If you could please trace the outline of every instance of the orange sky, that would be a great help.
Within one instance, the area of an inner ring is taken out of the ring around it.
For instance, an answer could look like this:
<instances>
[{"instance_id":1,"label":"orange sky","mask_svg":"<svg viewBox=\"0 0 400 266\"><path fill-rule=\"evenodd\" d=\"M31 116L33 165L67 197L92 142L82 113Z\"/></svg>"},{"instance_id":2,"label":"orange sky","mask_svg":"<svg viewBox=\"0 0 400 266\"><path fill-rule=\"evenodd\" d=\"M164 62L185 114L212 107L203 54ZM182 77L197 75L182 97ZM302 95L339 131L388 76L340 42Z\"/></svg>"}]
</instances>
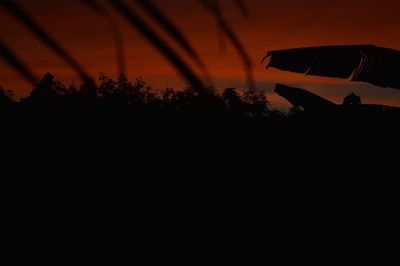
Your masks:
<instances>
[{"instance_id":1,"label":"orange sky","mask_svg":"<svg viewBox=\"0 0 400 266\"><path fill-rule=\"evenodd\" d=\"M387 104L400 106L400 90L376 87L364 84L357 84L344 80L312 77L275 70L265 71L264 66L259 63L264 54L269 50L325 45L354 44L373 44L400 50L400 15L400 1L392 0L247 0L252 16L248 19L243 18L231 0L221 0L227 17L245 45L254 62L254 70L258 88L267 91L270 99L276 106L284 105L285 101L271 93L275 83L279 82L308 89L336 102L340 102L343 97L353 91L361 95L365 102ZM74 55L90 74L97 76L100 71L113 77L117 74L113 43L109 28L104 20L91 10L80 4L78 0L17 0L26 9L58 40ZM245 83L241 62L233 49L229 45L226 53L221 53L218 43L218 32L214 21L195 0L152 0L158 3L185 33L204 60L213 76L215 86L220 87L232 86L243 88ZM15 50L20 57L24 59L39 77L49 70L61 81L67 84L79 81L73 71L61 60L47 49L22 26L0 8L0 38ZM185 86L176 72L161 55L124 21L119 19L124 34L129 75L131 79L141 76L152 86L161 88ZM0 60L0 86L6 89L13 89L18 96L25 96L31 89L30 84L26 83Z\"/></svg>"}]
</instances>

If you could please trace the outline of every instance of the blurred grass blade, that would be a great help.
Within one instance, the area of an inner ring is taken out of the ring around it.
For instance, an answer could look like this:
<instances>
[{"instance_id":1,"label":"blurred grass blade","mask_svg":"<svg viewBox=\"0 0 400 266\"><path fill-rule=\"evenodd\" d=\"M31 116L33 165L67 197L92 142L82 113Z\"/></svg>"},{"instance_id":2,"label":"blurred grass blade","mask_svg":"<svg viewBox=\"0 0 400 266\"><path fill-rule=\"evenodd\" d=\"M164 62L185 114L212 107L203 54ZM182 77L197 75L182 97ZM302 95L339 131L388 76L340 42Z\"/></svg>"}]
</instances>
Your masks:
<instances>
[{"instance_id":1,"label":"blurred grass blade","mask_svg":"<svg viewBox=\"0 0 400 266\"><path fill-rule=\"evenodd\" d=\"M38 38L56 53L75 70L83 81L87 81L90 80L89 77L79 63L74 60L72 56L45 31L39 24L35 22L33 18L26 12L13 0L1 0L0 5L4 7L6 11L12 15L21 22L34 33L37 38Z\"/></svg>"},{"instance_id":2,"label":"blurred grass blade","mask_svg":"<svg viewBox=\"0 0 400 266\"><path fill-rule=\"evenodd\" d=\"M154 31L150 28L148 24L144 21L136 14L134 10L127 5L121 0L108 0L111 5L135 28L153 45L166 57L181 74L192 87L192 88L196 90L202 95L209 95L210 93L204 86L203 82L201 80L190 68L176 52Z\"/></svg>"},{"instance_id":3,"label":"blurred grass blade","mask_svg":"<svg viewBox=\"0 0 400 266\"><path fill-rule=\"evenodd\" d=\"M106 19L109 25L112 32L116 49L116 53L118 66L118 71L120 75L126 76L126 71L125 52L122 34L115 20L107 9L105 8L100 4L94 0L80 0L84 3L91 8L101 16Z\"/></svg>"},{"instance_id":4,"label":"blurred grass blade","mask_svg":"<svg viewBox=\"0 0 400 266\"><path fill-rule=\"evenodd\" d=\"M220 53L225 54L227 51L227 46L226 37L224 33L225 32L221 32L223 31L218 27L218 34L217 32L218 36L218 41Z\"/></svg>"},{"instance_id":5,"label":"blurred grass blade","mask_svg":"<svg viewBox=\"0 0 400 266\"><path fill-rule=\"evenodd\" d=\"M217 27L218 31L219 46L221 53L226 53L228 48L227 47L226 36L225 32L220 28L222 27ZM203 1L203 5L207 5L208 10L209 9L211 8L215 8L219 11L217 12L221 12L220 5L219 1L217 0L205 0L207 1Z\"/></svg>"},{"instance_id":6,"label":"blurred grass blade","mask_svg":"<svg viewBox=\"0 0 400 266\"><path fill-rule=\"evenodd\" d=\"M240 10L242 12L243 16L248 17L250 16L250 13L248 8L247 7L247 6L243 0L234 0L235 3Z\"/></svg>"},{"instance_id":7,"label":"blurred grass blade","mask_svg":"<svg viewBox=\"0 0 400 266\"><path fill-rule=\"evenodd\" d=\"M0 57L4 59L4 61L8 64L23 76L24 78L35 86L37 85L38 81L36 77L22 61L14 54L10 48L8 48L0 39Z\"/></svg>"},{"instance_id":8,"label":"blurred grass blade","mask_svg":"<svg viewBox=\"0 0 400 266\"><path fill-rule=\"evenodd\" d=\"M199 0L202 5L214 16L216 20L218 25L227 37L236 50L240 57L243 63L245 71L246 78L248 83L249 89L255 89L255 82L253 73L252 68L253 65L249 55L240 40L235 33L223 16L221 8L219 4L219 1L215 0Z\"/></svg>"},{"instance_id":9,"label":"blurred grass blade","mask_svg":"<svg viewBox=\"0 0 400 266\"><path fill-rule=\"evenodd\" d=\"M158 8L151 0L133 0L136 2L164 29L181 47L197 64L205 73L208 77L209 76L208 72L203 62L200 57L184 35L172 21L165 15L163 11Z\"/></svg>"}]
</instances>

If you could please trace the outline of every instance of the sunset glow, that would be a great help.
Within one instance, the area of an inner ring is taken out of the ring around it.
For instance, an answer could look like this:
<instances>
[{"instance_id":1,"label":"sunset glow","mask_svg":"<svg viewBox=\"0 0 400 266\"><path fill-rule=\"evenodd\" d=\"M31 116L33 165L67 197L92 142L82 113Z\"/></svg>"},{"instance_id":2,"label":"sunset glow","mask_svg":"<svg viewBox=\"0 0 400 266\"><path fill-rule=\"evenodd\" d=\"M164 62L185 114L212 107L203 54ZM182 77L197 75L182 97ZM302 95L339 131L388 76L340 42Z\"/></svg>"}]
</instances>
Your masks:
<instances>
[{"instance_id":1,"label":"sunset glow","mask_svg":"<svg viewBox=\"0 0 400 266\"><path fill-rule=\"evenodd\" d=\"M274 69L265 70L265 64L259 63L267 51L300 47L330 45L371 44L400 50L400 18L398 14L400 7L400 0L328 0L324 1L316 0L247 0L251 15L245 18L230 0L221 0L224 14L245 46L253 61L253 67L258 89L266 91L270 101L277 106L285 106L287 102L272 93L275 83L282 83L307 89L340 104L344 96L354 91L362 97L365 103L375 103L400 106L400 90L378 87L362 83L355 83L345 80L329 78L312 77L285 72ZM96 76L101 72L113 77L117 76L117 65L114 45L108 25L104 19L77 0L18 0L20 4L78 60L91 75ZM185 34L206 64L213 78L213 85L218 88L232 87L245 88L246 82L241 60L227 40L222 39L214 19L194 0L154 0ZM76 74L61 59L48 49L22 25L0 7L0 39L13 49L39 77L51 71L59 81L69 84L80 82ZM114 13L123 32L126 55L128 78L133 79L140 76L151 86L158 88L176 87L181 88L187 86L167 60L120 17ZM26 96L33 87L21 78L17 73L0 60L0 86L6 89L12 89L18 97ZM222 42L226 43L226 50L220 48ZM127 1L137 8L132 1Z\"/></svg>"}]
</instances>

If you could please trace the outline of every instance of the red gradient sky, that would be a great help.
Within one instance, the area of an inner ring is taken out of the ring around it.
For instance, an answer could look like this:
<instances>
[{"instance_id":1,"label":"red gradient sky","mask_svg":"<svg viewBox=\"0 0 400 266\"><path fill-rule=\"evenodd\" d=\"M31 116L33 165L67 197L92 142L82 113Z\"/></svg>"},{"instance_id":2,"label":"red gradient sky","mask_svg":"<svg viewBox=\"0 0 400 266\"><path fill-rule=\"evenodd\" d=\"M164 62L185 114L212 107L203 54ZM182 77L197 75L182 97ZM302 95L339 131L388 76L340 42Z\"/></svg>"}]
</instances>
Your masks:
<instances>
[{"instance_id":1,"label":"red gradient sky","mask_svg":"<svg viewBox=\"0 0 400 266\"><path fill-rule=\"evenodd\" d=\"M400 1L392 0L247 0L252 16L247 19L242 17L231 0L221 0L227 17L245 45L254 62L254 70L258 88L267 91L269 99L277 106L285 105L285 101L276 96L272 93L275 83L279 82L308 89L336 102L341 102L342 98L353 91L361 95L366 103L378 103L400 106L400 90L381 88L361 83L353 83L345 80L313 77L273 70L266 71L260 61L266 52L270 50L325 45L360 44L373 44L400 50ZM91 10L80 4L78 0L17 0L39 22L79 60L89 73L96 77L101 71L113 77L117 74L113 42L109 28L104 20ZM214 78L215 86L221 88L233 86L240 88L246 87L241 62L231 46L222 54L219 48L218 30L212 17L194 0L155 0L186 34L206 63ZM47 49L21 25L0 8L0 38L15 50L20 57L24 59L32 70L39 76L49 71L53 73L57 79L67 84L79 82L74 72L60 59ZM149 85L159 88L172 87L184 87L185 84L165 59L132 28L121 19L119 21L124 34L129 78L143 77ZM22 80L19 75L0 61L0 85L5 89L13 89L17 96L26 96L31 89L31 85Z\"/></svg>"}]
</instances>

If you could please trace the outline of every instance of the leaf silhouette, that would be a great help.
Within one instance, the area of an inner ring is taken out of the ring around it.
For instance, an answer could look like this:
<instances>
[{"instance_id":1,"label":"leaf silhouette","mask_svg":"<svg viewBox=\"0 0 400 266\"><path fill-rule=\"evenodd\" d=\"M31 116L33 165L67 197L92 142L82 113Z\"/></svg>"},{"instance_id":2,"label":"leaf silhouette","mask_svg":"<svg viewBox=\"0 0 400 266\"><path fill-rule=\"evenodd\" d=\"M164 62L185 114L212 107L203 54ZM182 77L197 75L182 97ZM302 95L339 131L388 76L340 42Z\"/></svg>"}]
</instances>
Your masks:
<instances>
[{"instance_id":1,"label":"leaf silhouette","mask_svg":"<svg viewBox=\"0 0 400 266\"><path fill-rule=\"evenodd\" d=\"M240 57L243 63L245 71L246 78L248 83L249 89L255 89L255 83L252 68L252 62L246 50L238 37L224 17L218 0L199 0L200 3L213 15L216 20L219 27L224 33L227 37L236 50Z\"/></svg>"},{"instance_id":2,"label":"leaf silhouette","mask_svg":"<svg viewBox=\"0 0 400 266\"><path fill-rule=\"evenodd\" d=\"M86 81L91 80L79 63L53 38L26 12L16 2L12 0L1 0L0 5L4 7L6 11L12 15L22 23L34 33L34 35L44 43L57 54L76 71L82 80Z\"/></svg>"},{"instance_id":3,"label":"leaf silhouette","mask_svg":"<svg viewBox=\"0 0 400 266\"><path fill-rule=\"evenodd\" d=\"M172 21L165 15L163 11L159 8L150 0L133 0L136 2L160 25L180 46L196 63L205 73L208 77L209 76L208 72L203 61L184 35Z\"/></svg>"},{"instance_id":4,"label":"leaf silhouette","mask_svg":"<svg viewBox=\"0 0 400 266\"><path fill-rule=\"evenodd\" d=\"M235 3L240 10L242 12L243 16L247 17L250 16L250 12L245 3L243 0L234 0Z\"/></svg>"},{"instance_id":5,"label":"leaf silhouette","mask_svg":"<svg viewBox=\"0 0 400 266\"><path fill-rule=\"evenodd\" d=\"M109 25L112 32L116 49L116 52L118 64L118 71L120 75L126 76L126 67L124 47L122 34L115 20L106 8L105 8L100 4L94 0L80 0L84 3L91 8L101 16L106 19Z\"/></svg>"},{"instance_id":6,"label":"leaf silhouette","mask_svg":"<svg viewBox=\"0 0 400 266\"><path fill-rule=\"evenodd\" d=\"M189 65L185 63L183 59L169 46L167 42L162 39L156 32L149 27L144 20L138 16L134 10L127 5L121 0L108 0L111 5L136 29L154 46L160 51L181 74L190 85L202 95L210 95L211 93L204 85L200 78L192 71Z\"/></svg>"},{"instance_id":7,"label":"leaf silhouette","mask_svg":"<svg viewBox=\"0 0 400 266\"><path fill-rule=\"evenodd\" d=\"M348 79L351 78L351 81L360 82L367 82L371 84L383 87L388 87L400 89L400 70L397 66L400 59L400 51L372 45L340 45L338 46L329 46L311 47L270 51L263 60L265 61L268 57L271 57L269 62L266 68L272 67L286 71L318 76Z\"/></svg>"},{"instance_id":8,"label":"leaf silhouette","mask_svg":"<svg viewBox=\"0 0 400 266\"><path fill-rule=\"evenodd\" d=\"M7 64L8 64L23 76L27 81L31 82L34 86L37 84L38 80L36 77L22 61L23 60L20 60L16 54L14 54L12 50L6 46L7 45L0 40L0 57L2 57Z\"/></svg>"}]
</instances>

